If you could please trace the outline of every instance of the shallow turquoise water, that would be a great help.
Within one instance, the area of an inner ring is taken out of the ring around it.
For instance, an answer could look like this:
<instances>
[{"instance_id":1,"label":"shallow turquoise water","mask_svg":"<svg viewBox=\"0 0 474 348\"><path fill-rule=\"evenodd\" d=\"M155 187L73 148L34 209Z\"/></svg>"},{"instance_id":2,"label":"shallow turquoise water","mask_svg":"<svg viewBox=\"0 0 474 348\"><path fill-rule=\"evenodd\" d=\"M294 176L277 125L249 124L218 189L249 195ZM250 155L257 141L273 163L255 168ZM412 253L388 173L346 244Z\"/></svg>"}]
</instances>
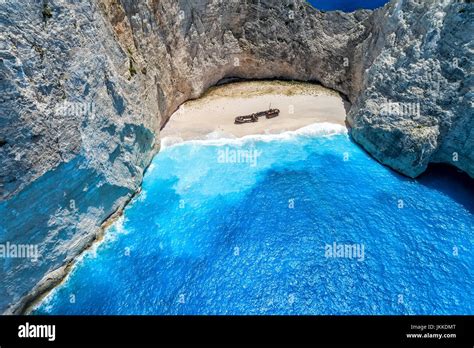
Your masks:
<instances>
[{"instance_id":1,"label":"shallow turquoise water","mask_svg":"<svg viewBox=\"0 0 474 348\"><path fill-rule=\"evenodd\" d=\"M474 314L474 252L472 191L461 183L431 176L418 181L403 178L372 159L335 126L317 125L280 136L263 136L231 141L188 142L165 148L156 157L146 175L142 192L126 210L124 218L108 230L106 240L95 251L87 253L63 286L56 289L34 313L39 314ZM359 254L331 258L326 247L335 245L357 246ZM233 157L239 150L258 155L242 159L237 164Z\"/></svg>"}]
</instances>

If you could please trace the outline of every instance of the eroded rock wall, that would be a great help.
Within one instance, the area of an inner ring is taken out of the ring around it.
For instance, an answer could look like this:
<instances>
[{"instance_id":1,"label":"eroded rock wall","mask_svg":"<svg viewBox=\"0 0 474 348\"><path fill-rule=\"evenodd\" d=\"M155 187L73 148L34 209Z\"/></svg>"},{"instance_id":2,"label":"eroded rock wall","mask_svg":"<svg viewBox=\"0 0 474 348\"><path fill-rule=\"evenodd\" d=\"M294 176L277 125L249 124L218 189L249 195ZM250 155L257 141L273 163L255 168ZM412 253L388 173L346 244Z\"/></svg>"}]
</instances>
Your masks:
<instances>
[{"instance_id":1,"label":"eroded rock wall","mask_svg":"<svg viewBox=\"0 0 474 348\"><path fill-rule=\"evenodd\" d=\"M35 262L23 259L1 260L0 311L20 312L25 304L64 274L64 267L101 233L100 224L125 204L139 187L144 170L159 147L159 129L182 102L196 97L223 78L236 77L253 79L282 78L319 82L344 94L354 103L348 116L356 140L380 161L407 175L415 176L421 173L429 162L449 162L473 175L472 103L470 41L472 5L453 2L394 0L383 9L346 14L339 12L320 13L302 0L253 0L231 1L209 0L47 0L29 0L0 3L0 87L1 91L0 138L0 215L0 243L32 243L40 247L41 258ZM441 85L439 91L434 92L433 76ZM409 107L407 112L399 113L395 107ZM458 155L457 161L450 160L455 151ZM429 71L429 79L419 77Z\"/></svg>"},{"instance_id":2,"label":"eroded rock wall","mask_svg":"<svg viewBox=\"0 0 474 348\"><path fill-rule=\"evenodd\" d=\"M442 162L458 167L474 178L474 120L473 107L474 103L473 80L472 41L474 5L455 1L406 1L391 2L384 10L375 12L371 19L373 23L371 36L360 46L368 57L362 60L368 68L362 73L363 81L361 91L348 116L354 139L379 161L408 176L415 177L424 172L430 162Z\"/></svg>"},{"instance_id":3,"label":"eroded rock wall","mask_svg":"<svg viewBox=\"0 0 474 348\"><path fill-rule=\"evenodd\" d=\"M129 80L129 55L115 38L111 26L103 17L96 3L87 1L47 1L31 1L9 1L0 3L0 185L0 245L5 246L10 243L17 247L28 245L37 246L40 257L34 262L29 258L6 257L0 259L0 311L21 309L21 301L39 281L46 285L51 280L51 271L60 271L100 235L102 222L124 205L139 188L143 173L159 143L156 138L160 123L157 94L147 80L138 74ZM19 302L20 307L10 306Z\"/></svg>"}]
</instances>

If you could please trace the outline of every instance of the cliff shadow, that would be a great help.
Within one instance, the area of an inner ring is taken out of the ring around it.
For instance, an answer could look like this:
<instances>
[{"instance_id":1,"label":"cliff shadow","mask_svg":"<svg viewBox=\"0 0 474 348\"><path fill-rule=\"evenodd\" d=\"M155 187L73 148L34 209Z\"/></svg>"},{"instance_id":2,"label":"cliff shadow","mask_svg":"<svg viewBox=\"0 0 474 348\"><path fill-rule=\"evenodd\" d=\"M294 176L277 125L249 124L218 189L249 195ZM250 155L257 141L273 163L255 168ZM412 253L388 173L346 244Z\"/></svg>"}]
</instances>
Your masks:
<instances>
[{"instance_id":1,"label":"cliff shadow","mask_svg":"<svg viewBox=\"0 0 474 348\"><path fill-rule=\"evenodd\" d=\"M415 180L420 184L436 190L448 196L458 203L462 205L472 214L474 214L474 179L464 172L452 166L445 164L430 164L425 172L416 179Z\"/></svg>"},{"instance_id":2,"label":"cliff shadow","mask_svg":"<svg viewBox=\"0 0 474 348\"><path fill-rule=\"evenodd\" d=\"M404 175L398 172L392 168L382 163L375 158L353 139L351 132L349 131L349 136L352 143L374 160L391 170L394 175L399 179L405 181L414 181L422 185L438 191L449 197L466 208L471 214L474 214L474 179L472 178L466 173L455 167L448 164L436 163L430 163L425 172L418 177L414 179ZM346 122L346 126L350 129L350 125Z\"/></svg>"}]
</instances>

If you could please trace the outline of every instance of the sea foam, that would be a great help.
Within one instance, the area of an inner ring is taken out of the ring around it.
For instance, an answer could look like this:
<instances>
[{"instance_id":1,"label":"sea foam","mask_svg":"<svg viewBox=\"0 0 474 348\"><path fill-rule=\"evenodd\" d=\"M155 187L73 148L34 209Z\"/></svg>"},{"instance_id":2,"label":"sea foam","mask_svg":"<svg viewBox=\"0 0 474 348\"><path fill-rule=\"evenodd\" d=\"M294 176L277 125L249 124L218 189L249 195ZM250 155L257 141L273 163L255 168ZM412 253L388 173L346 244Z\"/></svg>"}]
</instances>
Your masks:
<instances>
[{"instance_id":1,"label":"sea foam","mask_svg":"<svg viewBox=\"0 0 474 348\"><path fill-rule=\"evenodd\" d=\"M183 140L183 138L177 137L166 137L161 140L161 148L164 149L174 146L190 144L197 145L221 146L222 145L242 145L249 142L263 141L261 142L278 141L291 140L298 136L311 137L331 136L341 134L347 134L348 132L347 128L342 125L333 123L323 122L321 123L315 123L298 129L294 131L288 131L274 134L272 133L248 135L238 138L228 133L215 131L206 135L206 139L192 140Z\"/></svg>"}]
</instances>

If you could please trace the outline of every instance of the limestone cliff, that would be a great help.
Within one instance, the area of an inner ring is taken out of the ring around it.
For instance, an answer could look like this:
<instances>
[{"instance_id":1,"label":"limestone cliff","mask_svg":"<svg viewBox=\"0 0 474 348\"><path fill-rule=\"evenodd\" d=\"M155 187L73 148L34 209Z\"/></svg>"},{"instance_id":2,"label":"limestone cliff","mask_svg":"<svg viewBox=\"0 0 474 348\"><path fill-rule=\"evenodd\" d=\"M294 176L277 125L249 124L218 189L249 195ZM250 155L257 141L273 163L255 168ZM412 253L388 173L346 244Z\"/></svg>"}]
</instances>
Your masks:
<instances>
[{"instance_id":1,"label":"limestone cliff","mask_svg":"<svg viewBox=\"0 0 474 348\"><path fill-rule=\"evenodd\" d=\"M473 106L474 100L472 72L473 68L472 51L474 46L472 41L474 5L452 1L394 1L382 11L376 11L371 18L373 28L370 37L359 47L367 69L362 73L363 79L362 87L348 116L354 139L379 161L408 176L415 177L422 173L430 162L448 163L465 171L474 178L474 121Z\"/></svg>"},{"instance_id":2,"label":"limestone cliff","mask_svg":"<svg viewBox=\"0 0 474 348\"><path fill-rule=\"evenodd\" d=\"M186 100L197 97L221 79L235 77L252 79L281 78L318 82L345 94L353 104L348 117L354 139L380 161L409 176L421 174L429 162L448 162L474 176L471 57L473 5L448 1L395 0L377 11L339 12L320 13L303 0L251 0L233 1L211 0L81 0L15 1L0 2L0 198L0 243L34 244L40 247L41 258L35 262L23 259L1 259L0 311L19 312L30 300L62 276L67 265L100 234L102 222L125 204L139 187L144 170L159 147L159 130L174 110Z\"/></svg>"}]
</instances>

